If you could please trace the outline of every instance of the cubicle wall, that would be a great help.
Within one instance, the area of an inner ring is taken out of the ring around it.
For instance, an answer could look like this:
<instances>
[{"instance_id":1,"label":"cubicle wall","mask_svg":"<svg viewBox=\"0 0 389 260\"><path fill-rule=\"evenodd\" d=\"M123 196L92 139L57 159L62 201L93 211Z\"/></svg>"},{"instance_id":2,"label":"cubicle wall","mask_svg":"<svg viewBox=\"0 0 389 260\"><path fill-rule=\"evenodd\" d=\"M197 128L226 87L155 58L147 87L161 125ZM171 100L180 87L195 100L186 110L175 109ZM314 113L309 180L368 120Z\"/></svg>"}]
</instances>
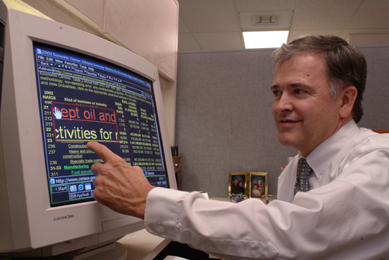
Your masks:
<instances>
[{"instance_id":1,"label":"cubicle wall","mask_svg":"<svg viewBox=\"0 0 389 260\"><path fill-rule=\"evenodd\" d=\"M229 172L243 171L250 172L267 172L269 176L269 194L277 194L277 179L289 156L297 155L296 149L281 146L278 142L278 134L272 118L271 109L273 98L270 88L273 81L274 71L274 66L271 60L272 49L265 50L255 50L178 53L178 60L176 138L176 144L179 148L179 155L183 157L183 189L188 191L199 190L207 191L211 197L227 197L228 177ZM359 47L368 60L368 76L364 102L365 114L359 125L375 129L389 129L389 46L379 46L377 47Z\"/></svg>"}]
</instances>

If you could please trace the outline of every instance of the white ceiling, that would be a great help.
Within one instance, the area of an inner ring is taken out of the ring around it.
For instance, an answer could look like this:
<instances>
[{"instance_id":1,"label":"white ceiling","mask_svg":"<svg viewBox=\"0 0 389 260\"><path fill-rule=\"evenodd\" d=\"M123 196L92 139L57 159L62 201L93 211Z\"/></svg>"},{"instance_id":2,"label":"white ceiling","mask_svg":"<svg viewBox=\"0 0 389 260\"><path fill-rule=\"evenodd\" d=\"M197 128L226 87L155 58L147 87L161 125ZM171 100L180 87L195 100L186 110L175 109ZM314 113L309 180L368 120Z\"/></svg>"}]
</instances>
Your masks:
<instances>
[{"instance_id":1,"label":"white ceiling","mask_svg":"<svg viewBox=\"0 0 389 260\"><path fill-rule=\"evenodd\" d=\"M183 51L217 50L234 49L244 49L241 25L238 13L253 12L275 14L285 11L292 11L292 15L288 42L304 34L330 34L338 36L355 45L366 44L389 44L389 0L178 0L180 12L178 50Z\"/></svg>"}]
</instances>

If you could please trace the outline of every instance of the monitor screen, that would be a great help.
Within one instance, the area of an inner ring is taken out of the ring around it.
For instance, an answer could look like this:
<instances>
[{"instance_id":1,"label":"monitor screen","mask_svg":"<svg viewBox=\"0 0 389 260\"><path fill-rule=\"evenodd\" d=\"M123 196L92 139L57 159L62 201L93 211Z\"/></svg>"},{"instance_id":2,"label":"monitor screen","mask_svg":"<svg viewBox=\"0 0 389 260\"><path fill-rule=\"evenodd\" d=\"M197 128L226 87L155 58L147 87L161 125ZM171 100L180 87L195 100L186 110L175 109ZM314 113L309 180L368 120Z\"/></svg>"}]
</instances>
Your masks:
<instances>
[{"instance_id":1,"label":"monitor screen","mask_svg":"<svg viewBox=\"0 0 389 260\"><path fill-rule=\"evenodd\" d=\"M167 175L155 106L154 95L151 81L137 74L110 63L78 53L61 48L35 42L33 46L43 145L44 150L50 201L51 206L57 206L80 202L93 199L94 181L95 175L91 172L90 167L93 163L102 162L95 153L87 149L86 145L87 141L97 141L102 143L133 166L140 166L144 171L150 183L155 186L168 187Z\"/></svg>"}]
</instances>

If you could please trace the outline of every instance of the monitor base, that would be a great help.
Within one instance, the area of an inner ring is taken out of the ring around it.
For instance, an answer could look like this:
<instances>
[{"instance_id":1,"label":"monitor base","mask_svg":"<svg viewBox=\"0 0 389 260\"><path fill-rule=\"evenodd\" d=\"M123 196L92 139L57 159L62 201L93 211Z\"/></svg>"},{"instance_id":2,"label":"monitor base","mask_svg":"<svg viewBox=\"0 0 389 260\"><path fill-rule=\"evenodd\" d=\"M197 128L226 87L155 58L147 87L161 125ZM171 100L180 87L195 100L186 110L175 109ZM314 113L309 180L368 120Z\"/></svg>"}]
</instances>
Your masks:
<instances>
[{"instance_id":1,"label":"monitor base","mask_svg":"<svg viewBox=\"0 0 389 260\"><path fill-rule=\"evenodd\" d=\"M58 260L108 260L106 259L113 260L127 260L127 248L121 244L117 242L110 244L79 254L74 255L67 253L67 254L48 257L33 257L23 258L15 257L17 258L9 257L1 257L0 255L0 260Z\"/></svg>"},{"instance_id":2,"label":"monitor base","mask_svg":"<svg viewBox=\"0 0 389 260\"><path fill-rule=\"evenodd\" d=\"M71 260L104 260L108 259L113 260L127 260L127 249L121 244L116 242L116 243L111 244L91 251L84 253L83 253L72 258Z\"/></svg>"}]
</instances>

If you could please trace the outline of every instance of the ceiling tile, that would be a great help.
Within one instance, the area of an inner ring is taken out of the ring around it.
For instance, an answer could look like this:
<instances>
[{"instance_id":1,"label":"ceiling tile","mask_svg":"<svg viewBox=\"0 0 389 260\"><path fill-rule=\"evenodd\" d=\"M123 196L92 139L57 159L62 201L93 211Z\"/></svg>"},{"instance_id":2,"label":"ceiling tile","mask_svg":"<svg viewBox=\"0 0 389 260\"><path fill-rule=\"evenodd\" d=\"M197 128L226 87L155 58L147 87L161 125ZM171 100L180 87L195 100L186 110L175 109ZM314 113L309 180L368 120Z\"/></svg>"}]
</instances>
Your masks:
<instances>
[{"instance_id":1,"label":"ceiling tile","mask_svg":"<svg viewBox=\"0 0 389 260\"><path fill-rule=\"evenodd\" d=\"M389 28L385 29L351 29L343 30L340 36L340 37L344 38L348 37L347 38L351 35L355 34L362 35L367 38L365 41L374 42L373 38L372 40L371 37L371 36L379 34L389 34ZM373 44L382 44L381 42L377 42Z\"/></svg>"},{"instance_id":2,"label":"ceiling tile","mask_svg":"<svg viewBox=\"0 0 389 260\"><path fill-rule=\"evenodd\" d=\"M289 42L303 35L309 35L307 34L316 35L333 35L341 37L340 34L341 33L341 29L335 30L317 30L314 29L310 30L291 30L289 33L288 42Z\"/></svg>"},{"instance_id":3,"label":"ceiling tile","mask_svg":"<svg viewBox=\"0 0 389 260\"><path fill-rule=\"evenodd\" d=\"M194 33L199 32L216 32L239 31L241 26L237 23L238 19L232 0L185 0L179 0L180 12L180 17L185 23L187 27L190 31Z\"/></svg>"},{"instance_id":4,"label":"ceiling tile","mask_svg":"<svg viewBox=\"0 0 389 260\"><path fill-rule=\"evenodd\" d=\"M218 33L199 33L194 34L194 36L199 44L200 44L202 50L215 50L238 49L244 49L243 39L242 38L242 34L239 32L222 32Z\"/></svg>"},{"instance_id":5,"label":"ceiling tile","mask_svg":"<svg viewBox=\"0 0 389 260\"><path fill-rule=\"evenodd\" d=\"M182 19L179 19L179 33L190 33L190 32L185 23L185 22L182 21Z\"/></svg>"},{"instance_id":6,"label":"ceiling tile","mask_svg":"<svg viewBox=\"0 0 389 260\"><path fill-rule=\"evenodd\" d=\"M349 40L350 44L357 45L363 45L382 44L389 44L389 34L367 34L369 35L363 34L353 34L349 35Z\"/></svg>"},{"instance_id":7,"label":"ceiling tile","mask_svg":"<svg viewBox=\"0 0 389 260\"><path fill-rule=\"evenodd\" d=\"M335 0L300 0L296 9L295 10L294 18L292 24L292 29L333 29L344 28L362 0L341 0L343 1Z\"/></svg>"},{"instance_id":8,"label":"ceiling tile","mask_svg":"<svg viewBox=\"0 0 389 260\"><path fill-rule=\"evenodd\" d=\"M385 29L372 29L368 28L370 29L350 29L344 30L342 31L342 35L344 37L343 35L358 34L362 34L366 36L367 37L369 37L370 34L388 34L389 32L389 28Z\"/></svg>"},{"instance_id":9,"label":"ceiling tile","mask_svg":"<svg viewBox=\"0 0 389 260\"><path fill-rule=\"evenodd\" d=\"M235 0L236 7L238 12L247 12L268 11L275 11L294 10L297 0L270 0L272 1L266 0Z\"/></svg>"},{"instance_id":10,"label":"ceiling tile","mask_svg":"<svg viewBox=\"0 0 389 260\"><path fill-rule=\"evenodd\" d=\"M364 35L373 34L388 34L389 32L389 28L383 29L372 29L368 28L370 29L350 29L344 30L345 33L350 34L366 34Z\"/></svg>"},{"instance_id":11,"label":"ceiling tile","mask_svg":"<svg viewBox=\"0 0 389 260\"><path fill-rule=\"evenodd\" d=\"M389 0L369 0L364 2L358 10L355 15L350 22L349 27L354 29L358 28L389 28L389 20L388 16L389 10Z\"/></svg>"},{"instance_id":12,"label":"ceiling tile","mask_svg":"<svg viewBox=\"0 0 389 260\"><path fill-rule=\"evenodd\" d=\"M192 35L193 34L184 33L180 33L178 39L178 50L179 52L184 51L199 51L201 50L199 45L196 40Z\"/></svg>"}]
</instances>

